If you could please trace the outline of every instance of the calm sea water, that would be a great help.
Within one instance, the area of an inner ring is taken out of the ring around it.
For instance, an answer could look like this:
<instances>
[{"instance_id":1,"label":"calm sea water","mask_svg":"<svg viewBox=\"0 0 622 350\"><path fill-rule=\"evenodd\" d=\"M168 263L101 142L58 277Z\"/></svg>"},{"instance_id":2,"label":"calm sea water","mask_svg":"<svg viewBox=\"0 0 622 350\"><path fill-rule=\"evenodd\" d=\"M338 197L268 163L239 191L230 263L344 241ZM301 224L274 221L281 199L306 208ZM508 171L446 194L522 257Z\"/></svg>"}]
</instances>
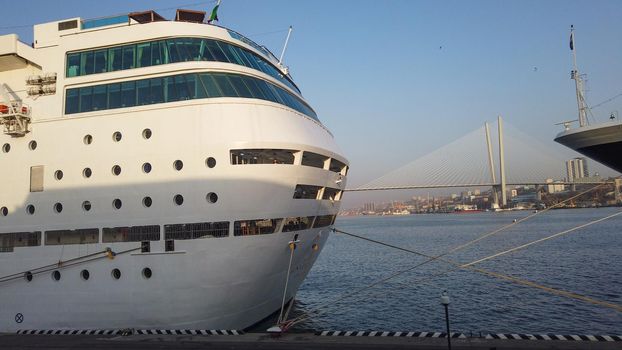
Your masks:
<instances>
[{"instance_id":1,"label":"calm sea water","mask_svg":"<svg viewBox=\"0 0 622 350\"><path fill-rule=\"evenodd\" d=\"M331 330L444 331L444 310L440 302L440 294L445 289L451 297L450 312L452 331L465 332L555 333L586 334L622 334L622 313L609 308L594 305L468 271L454 271L441 276L430 277L452 268L444 262L432 262L406 273L371 290L336 303L331 302L349 292L422 262L425 258L340 234L333 234L298 294L294 314L299 314L327 303L331 303L324 313L315 316L296 327L300 329ZM621 305L622 299L622 215L571 233L476 265L482 268ZM407 216L338 218L335 228L432 255L436 255L530 214L525 212L411 215ZM551 210L447 257L452 260L465 263L619 212L622 208Z\"/></svg>"}]
</instances>

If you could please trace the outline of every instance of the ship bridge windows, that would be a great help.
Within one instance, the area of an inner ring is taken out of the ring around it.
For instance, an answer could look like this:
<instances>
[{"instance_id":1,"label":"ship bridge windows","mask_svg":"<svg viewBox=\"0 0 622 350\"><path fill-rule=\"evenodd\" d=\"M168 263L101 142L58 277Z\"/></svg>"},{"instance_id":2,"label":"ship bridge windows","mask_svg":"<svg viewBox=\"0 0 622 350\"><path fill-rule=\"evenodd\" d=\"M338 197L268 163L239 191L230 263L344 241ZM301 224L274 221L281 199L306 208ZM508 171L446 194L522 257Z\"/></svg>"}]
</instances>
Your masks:
<instances>
[{"instance_id":1,"label":"ship bridge windows","mask_svg":"<svg viewBox=\"0 0 622 350\"><path fill-rule=\"evenodd\" d=\"M319 191L323 188L321 186L309 185L302 185L300 184L296 186L293 197L295 199L317 199Z\"/></svg>"},{"instance_id":2,"label":"ship bridge windows","mask_svg":"<svg viewBox=\"0 0 622 350\"><path fill-rule=\"evenodd\" d=\"M230 151L232 165L257 164L294 164L294 154L299 151L292 150L274 149L239 149Z\"/></svg>"},{"instance_id":3,"label":"ship bridge windows","mask_svg":"<svg viewBox=\"0 0 622 350\"><path fill-rule=\"evenodd\" d=\"M282 221L282 219L259 219L255 220L235 221L234 226L234 236L260 235L263 234L271 234L276 232Z\"/></svg>"},{"instance_id":4,"label":"ship bridge windows","mask_svg":"<svg viewBox=\"0 0 622 350\"><path fill-rule=\"evenodd\" d=\"M333 158L330 162L329 170L340 174L345 176L347 173L347 165L342 162L338 160Z\"/></svg>"},{"instance_id":5,"label":"ship bridge windows","mask_svg":"<svg viewBox=\"0 0 622 350\"><path fill-rule=\"evenodd\" d=\"M18 247L41 246L41 234L40 230L35 232L27 232L5 233L0 233L0 253L7 252L13 252L13 247Z\"/></svg>"},{"instance_id":6,"label":"ship bridge windows","mask_svg":"<svg viewBox=\"0 0 622 350\"><path fill-rule=\"evenodd\" d=\"M104 228L102 242L104 243L125 242L160 241L160 225L148 225L146 226L119 227L109 228Z\"/></svg>"},{"instance_id":7,"label":"ship bridge windows","mask_svg":"<svg viewBox=\"0 0 622 350\"><path fill-rule=\"evenodd\" d=\"M329 157L319 154L311 152L305 151L303 154L302 161L302 165L314 167L323 169Z\"/></svg>"},{"instance_id":8,"label":"ship bridge windows","mask_svg":"<svg viewBox=\"0 0 622 350\"><path fill-rule=\"evenodd\" d=\"M192 61L212 61L230 63L243 66L260 71L278 80L295 91L300 92L294 83L276 67L260 56L251 51L226 42L217 40L187 37L148 41L133 44L67 54L66 77L72 77L165 64Z\"/></svg>"},{"instance_id":9,"label":"ship bridge windows","mask_svg":"<svg viewBox=\"0 0 622 350\"><path fill-rule=\"evenodd\" d=\"M297 97L281 88L258 78L243 75L228 73L217 73L189 74L182 74L178 75L77 88L67 89L65 104L65 114L70 114L153 104L207 98L228 97L251 98L264 100L284 105L319 121L315 112L305 103Z\"/></svg>"},{"instance_id":10,"label":"ship bridge windows","mask_svg":"<svg viewBox=\"0 0 622 350\"><path fill-rule=\"evenodd\" d=\"M203 238L220 238L229 236L229 221L224 221L222 222L205 222L199 223L177 224L164 225L165 240L183 240Z\"/></svg>"},{"instance_id":11,"label":"ship bridge windows","mask_svg":"<svg viewBox=\"0 0 622 350\"><path fill-rule=\"evenodd\" d=\"M45 231L45 245L61 245L82 244L99 243L99 229L95 228L90 228L86 229L66 230L61 230Z\"/></svg>"},{"instance_id":12,"label":"ship bridge windows","mask_svg":"<svg viewBox=\"0 0 622 350\"><path fill-rule=\"evenodd\" d=\"M324 190L322 198L324 200L338 201L341 199L341 195L342 191L339 189L332 188L326 187Z\"/></svg>"},{"instance_id":13,"label":"ship bridge windows","mask_svg":"<svg viewBox=\"0 0 622 350\"><path fill-rule=\"evenodd\" d=\"M294 217L286 218L282 231L283 232L290 232L294 231L305 230L311 228L314 220L314 216L308 216L306 217Z\"/></svg>"},{"instance_id":14,"label":"ship bridge windows","mask_svg":"<svg viewBox=\"0 0 622 350\"><path fill-rule=\"evenodd\" d=\"M324 215L322 216L317 216L317 217L313 225L313 228L318 228L333 225L336 217L336 215Z\"/></svg>"}]
</instances>

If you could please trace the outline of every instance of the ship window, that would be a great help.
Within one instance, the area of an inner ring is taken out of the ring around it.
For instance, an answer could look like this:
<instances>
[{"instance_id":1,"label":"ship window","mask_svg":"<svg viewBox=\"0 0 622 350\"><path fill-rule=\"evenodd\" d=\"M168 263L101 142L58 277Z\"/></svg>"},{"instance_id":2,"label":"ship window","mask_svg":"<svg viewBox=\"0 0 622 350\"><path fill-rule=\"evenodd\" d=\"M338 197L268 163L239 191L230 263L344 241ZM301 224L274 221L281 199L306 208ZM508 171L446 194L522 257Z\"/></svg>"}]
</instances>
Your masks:
<instances>
[{"instance_id":1,"label":"ship window","mask_svg":"<svg viewBox=\"0 0 622 350\"><path fill-rule=\"evenodd\" d=\"M312 228L316 228L329 226L333 224L335 219L336 215L325 215L321 216L318 216L315 221Z\"/></svg>"},{"instance_id":2,"label":"ship window","mask_svg":"<svg viewBox=\"0 0 622 350\"><path fill-rule=\"evenodd\" d=\"M218 195L216 193L212 192L211 192L207 194L206 199L209 203L216 203L218 200Z\"/></svg>"},{"instance_id":3,"label":"ship window","mask_svg":"<svg viewBox=\"0 0 622 350\"><path fill-rule=\"evenodd\" d=\"M30 150L35 150L37 147L37 142L34 140L33 140L29 142L28 146Z\"/></svg>"},{"instance_id":4,"label":"ship window","mask_svg":"<svg viewBox=\"0 0 622 350\"><path fill-rule=\"evenodd\" d=\"M54 174L54 178L59 181L62 179L64 174L63 174L62 170L56 170Z\"/></svg>"},{"instance_id":5,"label":"ship window","mask_svg":"<svg viewBox=\"0 0 622 350\"><path fill-rule=\"evenodd\" d=\"M6 207L1 207L0 210L0 216L6 217L8 214L8 208Z\"/></svg>"},{"instance_id":6,"label":"ship window","mask_svg":"<svg viewBox=\"0 0 622 350\"><path fill-rule=\"evenodd\" d=\"M207 97L211 97L211 98L224 96L215 82L211 74L201 74L200 76L200 80L202 84L202 86L205 90Z\"/></svg>"},{"instance_id":7,"label":"ship window","mask_svg":"<svg viewBox=\"0 0 622 350\"><path fill-rule=\"evenodd\" d=\"M177 224L164 225L165 240L183 240L205 238L220 238L229 236L229 222L226 221L222 222L205 222L199 223Z\"/></svg>"},{"instance_id":8,"label":"ship window","mask_svg":"<svg viewBox=\"0 0 622 350\"><path fill-rule=\"evenodd\" d=\"M94 73L95 64L94 66L94 52L90 51L92 52L85 52L81 53L81 67L80 71L85 75L92 74Z\"/></svg>"},{"instance_id":9,"label":"ship window","mask_svg":"<svg viewBox=\"0 0 622 350\"><path fill-rule=\"evenodd\" d=\"M144 197L142 201L143 205L147 208L151 207L152 203L152 198L148 196L146 197Z\"/></svg>"},{"instance_id":10,"label":"ship window","mask_svg":"<svg viewBox=\"0 0 622 350\"><path fill-rule=\"evenodd\" d=\"M189 89L189 85L186 82L185 76L183 75L179 75L174 77L175 83L175 89L177 93L177 100L181 101L183 100L187 100L191 98L191 94Z\"/></svg>"},{"instance_id":11,"label":"ship window","mask_svg":"<svg viewBox=\"0 0 622 350\"><path fill-rule=\"evenodd\" d=\"M142 270L142 274L145 279L148 279L152 277L152 270L149 268L147 267Z\"/></svg>"},{"instance_id":12,"label":"ship window","mask_svg":"<svg viewBox=\"0 0 622 350\"><path fill-rule=\"evenodd\" d=\"M147 128L143 130L142 135L144 139L150 139L152 135L152 131L149 129Z\"/></svg>"},{"instance_id":13,"label":"ship window","mask_svg":"<svg viewBox=\"0 0 622 350\"><path fill-rule=\"evenodd\" d=\"M35 232L27 232L5 233L0 234L0 253L5 252L13 252L15 247L20 247L39 246L41 243L41 234L40 230Z\"/></svg>"},{"instance_id":14,"label":"ship window","mask_svg":"<svg viewBox=\"0 0 622 350\"><path fill-rule=\"evenodd\" d=\"M3 153L7 153L9 152L11 148L10 144L6 143L5 143L2 148Z\"/></svg>"},{"instance_id":15,"label":"ship window","mask_svg":"<svg viewBox=\"0 0 622 350\"><path fill-rule=\"evenodd\" d=\"M153 104L165 102L164 97L164 87L162 83L162 79L160 78L154 78L150 80L151 86L150 100L150 104Z\"/></svg>"},{"instance_id":16,"label":"ship window","mask_svg":"<svg viewBox=\"0 0 622 350\"><path fill-rule=\"evenodd\" d=\"M122 206L122 202L119 198L113 200L113 208L117 209L117 210L121 208Z\"/></svg>"},{"instance_id":17,"label":"ship window","mask_svg":"<svg viewBox=\"0 0 622 350\"><path fill-rule=\"evenodd\" d=\"M316 153L310 152L305 151L303 154L302 163L302 165L307 166L315 167L318 168L324 168L324 165L328 157Z\"/></svg>"},{"instance_id":18,"label":"ship window","mask_svg":"<svg viewBox=\"0 0 622 350\"><path fill-rule=\"evenodd\" d=\"M81 75L79 70L80 68L80 55L81 54L78 53L74 54L68 54L67 57L67 77L73 77Z\"/></svg>"},{"instance_id":19,"label":"ship window","mask_svg":"<svg viewBox=\"0 0 622 350\"><path fill-rule=\"evenodd\" d=\"M81 271L80 275L82 279L86 281L87 280L90 278L90 274L88 270L85 269Z\"/></svg>"},{"instance_id":20,"label":"ship window","mask_svg":"<svg viewBox=\"0 0 622 350\"><path fill-rule=\"evenodd\" d=\"M132 82L125 82L121 84L121 107L130 107L134 106L136 102L135 85L135 81L130 81Z\"/></svg>"},{"instance_id":21,"label":"ship window","mask_svg":"<svg viewBox=\"0 0 622 350\"><path fill-rule=\"evenodd\" d=\"M108 107L109 109L113 109L122 107L121 94L121 85L122 84L119 83L115 84L109 84L108 87Z\"/></svg>"},{"instance_id":22,"label":"ship window","mask_svg":"<svg viewBox=\"0 0 622 350\"><path fill-rule=\"evenodd\" d=\"M83 137L83 143L86 145L90 145L92 143L93 139L92 135L88 134Z\"/></svg>"},{"instance_id":23,"label":"ship window","mask_svg":"<svg viewBox=\"0 0 622 350\"><path fill-rule=\"evenodd\" d=\"M88 112L92 110L92 87L83 87L85 88L80 88L80 107L79 107L81 112Z\"/></svg>"},{"instance_id":24,"label":"ship window","mask_svg":"<svg viewBox=\"0 0 622 350\"><path fill-rule=\"evenodd\" d=\"M102 73L107 71L107 50L103 49L105 50L99 50L95 52L95 60L94 73Z\"/></svg>"},{"instance_id":25,"label":"ship window","mask_svg":"<svg viewBox=\"0 0 622 350\"><path fill-rule=\"evenodd\" d=\"M286 218L282 231L283 232L287 232L303 230L311 228L314 218L312 215L307 217L294 217Z\"/></svg>"},{"instance_id":26,"label":"ship window","mask_svg":"<svg viewBox=\"0 0 622 350\"><path fill-rule=\"evenodd\" d=\"M294 153L298 151L291 150L271 149L239 149L230 151L231 157L231 165L254 164L294 164Z\"/></svg>"},{"instance_id":27,"label":"ship window","mask_svg":"<svg viewBox=\"0 0 622 350\"><path fill-rule=\"evenodd\" d=\"M123 242L131 242L154 241L160 241L160 225L149 225L147 226L117 227L111 228L103 228L103 236L102 243Z\"/></svg>"},{"instance_id":28,"label":"ship window","mask_svg":"<svg viewBox=\"0 0 622 350\"><path fill-rule=\"evenodd\" d=\"M103 110L107 109L107 86L105 85L99 85L101 86L97 86L93 87L92 98L92 110Z\"/></svg>"},{"instance_id":29,"label":"ship window","mask_svg":"<svg viewBox=\"0 0 622 350\"><path fill-rule=\"evenodd\" d=\"M142 169L144 173L150 173L152 169L152 168L151 164L147 162L143 164Z\"/></svg>"},{"instance_id":30,"label":"ship window","mask_svg":"<svg viewBox=\"0 0 622 350\"><path fill-rule=\"evenodd\" d=\"M147 42L148 43L142 43L137 45L137 67L146 67L151 66L151 44Z\"/></svg>"},{"instance_id":31,"label":"ship window","mask_svg":"<svg viewBox=\"0 0 622 350\"><path fill-rule=\"evenodd\" d=\"M124 46L123 49L123 61L122 66L124 70L127 69L131 69L135 67L135 48L137 48L133 45L129 45L131 46Z\"/></svg>"},{"instance_id":32,"label":"ship window","mask_svg":"<svg viewBox=\"0 0 622 350\"><path fill-rule=\"evenodd\" d=\"M300 184L296 186L293 197L295 199L317 199L321 186L307 185L300 185Z\"/></svg>"},{"instance_id":33,"label":"ship window","mask_svg":"<svg viewBox=\"0 0 622 350\"><path fill-rule=\"evenodd\" d=\"M174 241L175 240L166 240L165 243L165 252L175 251L174 246L175 246Z\"/></svg>"},{"instance_id":34,"label":"ship window","mask_svg":"<svg viewBox=\"0 0 622 350\"><path fill-rule=\"evenodd\" d=\"M119 176L122 170L120 166L118 165L114 165L111 170L112 170L113 175L115 176Z\"/></svg>"},{"instance_id":35,"label":"ship window","mask_svg":"<svg viewBox=\"0 0 622 350\"><path fill-rule=\"evenodd\" d=\"M164 45L164 41L158 41L156 42L151 42L150 46L151 48L151 60L152 65L159 65L164 63L163 58L167 56L163 54L164 52L165 47Z\"/></svg>"},{"instance_id":36,"label":"ship window","mask_svg":"<svg viewBox=\"0 0 622 350\"><path fill-rule=\"evenodd\" d=\"M113 141L116 142L120 142L122 139L122 133L118 131L117 131L113 133L112 138L113 136Z\"/></svg>"},{"instance_id":37,"label":"ship window","mask_svg":"<svg viewBox=\"0 0 622 350\"><path fill-rule=\"evenodd\" d=\"M332 188L325 187L323 195L322 198L324 200L328 200L339 201L341 197L341 190Z\"/></svg>"},{"instance_id":38,"label":"ship window","mask_svg":"<svg viewBox=\"0 0 622 350\"><path fill-rule=\"evenodd\" d=\"M33 275L31 271L27 271L26 273L25 271L24 278L25 278L27 282L31 282L33 279Z\"/></svg>"},{"instance_id":39,"label":"ship window","mask_svg":"<svg viewBox=\"0 0 622 350\"><path fill-rule=\"evenodd\" d=\"M116 268L111 271L111 276L116 280L120 279L121 277L121 271L117 268Z\"/></svg>"},{"instance_id":40,"label":"ship window","mask_svg":"<svg viewBox=\"0 0 622 350\"><path fill-rule=\"evenodd\" d=\"M234 226L234 235L237 236L257 235L266 234L270 234L275 233L282 221L282 219L259 219L257 220L235 221Z\"/></svg>"},{"instance_id":41,"label":"ship window","mask_svg":"<svg viewBox=\"0 0 622 350\"><path fill-rule=\"evenodd\" d=\"M178 171L182 170L183 168L183 162L180 160L175 160L173 166L174 164L174 168Z\"/></svg>"},{"instance_id":42,"label":"ship window","mask_svg":"<svg viewBox=\"0 0 622 350\"><path fill-rule=\"evenodd\" d=\"M108 59L108 65L109 63L108 71L115 71L123 69L123 63L122 65L123 57L123 48L119 47L115 48L113 48L109 49L108 54L109 58Z\"/></svg>"},{"instance_id":43,"label":"ship window","mask_svg":"<svg viewBox=\"0 0 622 350\"><path fill-rule=\"evenodd\" d=\"M58 281L61 279L61 273L57 270L55 271L53 271L52 276L53 280Z\"/></svg>"},{"instance_id":44,"label":"ship window","mask_svg":"<svg viewBox=\"0 0 622 350\"><path fill-rule=\"evenodd\" d=\"M90 211L92 206L90 202L91 201L85 201L82 203L82 207L84 211Z\"/></svg>"},{"instance_id":45,"label":"ship window","mask_svg":"<svg viewBox=\"0 0 622 350\"><path fill-rule=\"evenodd\" d=\"M137 100L137 105L144 105L151 104L150 93L150 81L148 80L140 80L136 82Z\"/></svg>"},{"instance_id":46,"label":"ship window","mask_svg":"<svg viewBox=\"0 0 622 350\"><path fill-rule=\"evenodd\" d=\"M236 76L232 75L228 77L237 92L237 96L248 98L252 98L253 96L250 91L248 87L245 84L241 77L242 76Z\"/></svg>"},{"instance_id":47,"label":"ship window","mask_svg":"<svg viewBox=\"0 0 622 350\"><path fill-rule=\"evenodd\" d=\"M86 228L88 229L65 230L61 230L45 231L45 246L60 245L87 244L99 243L99 229L95 228Z\"/></svg>"},{"instance_id":48,"label":"ship window","mask_svg":"<svg viewBox=\"0 0 622 350\"><path fill-rule=\"evenodd\" d=\"M29 204L26 208L26 210L27 214L32 215L34 215L35 211L35 206L31 204Z\"/></svg>"},{"instance_id":49,"label":"ship window","mask_svg":"<svg viewBox=\"0 0 622 350\"><path fill-rule=\"evenodd\" d=\"M339 173L343 175L347 175L345 173L346 165L338 160L333 158L332 160L331 158L329 170L334 172Z\"/></svg>"},{"instance_id":50,"label":"ship window","mask_svg":"<svg viewBox=\"0 0 622 350\"><path fill-rule=\"evenodd\" d=\"M183 196L179 194L178 194L174 196L174 203L179 206L181 206L183 204L184 200Z\"/></svg>"},{"instance_id":51,"label":"ship window","mask_svg":"<svg viewBox=\"0 0 622 350\"><path fill-rule=\"evenodd\" d=\"M226 74L222 74L218 73L216 74L212 74L213 77L216 82L217 83L224 94L224 96L233 97L238 97L237 93L231 84Z\"/></svg>"},{"instance_id":52,"label":"ship window","mask_svg":"<svg viewBox=\"0 0 622 350\"><path fill-rule=\"evenodd\" d=\"M214 168L216 166L216 162L215 158L211 157L208 157L206 160L206 166L209 168Z\"/></svg>"},{"instance_id":53,"label":"ship window","mask_svg":"<svg viewBox=\"0 0 622 350\"><path fill-rule=\"evenodd\" d=\"M53 208L56 213L61 213L63 209L63 207L61 203L55 203Z\"/></svg>"},{"instance_id":54,"label":"ship window","mask_svg":"<svg viewBox=\"0 0 622 350\"><path fill-rule=\"evenodd\" d=\"M92 175L92 170L89 168L84 168L83 171L83 176L86 178L90 178Z\"/></svg>"}]
</instances>

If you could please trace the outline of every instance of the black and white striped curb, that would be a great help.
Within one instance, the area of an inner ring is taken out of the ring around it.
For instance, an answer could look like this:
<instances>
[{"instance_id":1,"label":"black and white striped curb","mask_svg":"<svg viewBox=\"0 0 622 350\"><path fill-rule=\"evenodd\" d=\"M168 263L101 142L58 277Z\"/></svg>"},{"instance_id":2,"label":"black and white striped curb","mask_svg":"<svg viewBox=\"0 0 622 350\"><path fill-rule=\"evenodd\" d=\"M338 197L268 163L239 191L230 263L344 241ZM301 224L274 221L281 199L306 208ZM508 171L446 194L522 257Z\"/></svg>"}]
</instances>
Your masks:
<instances>
[{"instance_id":1,"label":"black and white striped curb","mask_svg":"<svg viewBox=\"0 0 622 350\"><path fill-rule=\"evenodd\" d=\"M461 333L451 333L451 338L477 338L511 340L550 340L573 341L615 342L622 342L622 335L566 335L544 334L487 334L479 336L468 335ZM447 334L443 332L406 332L360 331L321 331L314 334L318 336L347 336L370 337L406 337L429 338L446 338Z\"/></svg>"},{"instance_id":2,"label":"black and white striped curb","mask_svg":"<svg viewBox=\"0 0 622 350\"><path fill-rule=\"evenodd\" d=\"M245 333L237 330L199 330L181 329L173 330L151 329L117 329L113 330L19 330L15 333L25 335L129 335L133 334L148 335L241 335Z\"/></svg>"},{"instance_id":3,"label":"black and white striped curb","mask_svg":"<svg viewBox=\"0 0 622 350\"><path fill-rule=\"evenodd\" d=\"M485 337L487 339L504 339L533 340L550 340L573 341L587 341L614 342L618 342L622 341L622 335L567 335L545 334L486 334Z\"/></svg>"},{"instance_id":4,"label":"black and white striped curb","mask_svg":"<svg viewBox=\"0 0 622 350\"><path fill-rule=\"evenodd\" d=\"M314 333L319 336L357 336L361 337L365 336L370 337L409 337L432 338L446 338L448 334L441 332L405 332L371 331L322 331ZM451 338L467 338L466 334L458 333L451 333Z\"/></svg>"}]
</instances>

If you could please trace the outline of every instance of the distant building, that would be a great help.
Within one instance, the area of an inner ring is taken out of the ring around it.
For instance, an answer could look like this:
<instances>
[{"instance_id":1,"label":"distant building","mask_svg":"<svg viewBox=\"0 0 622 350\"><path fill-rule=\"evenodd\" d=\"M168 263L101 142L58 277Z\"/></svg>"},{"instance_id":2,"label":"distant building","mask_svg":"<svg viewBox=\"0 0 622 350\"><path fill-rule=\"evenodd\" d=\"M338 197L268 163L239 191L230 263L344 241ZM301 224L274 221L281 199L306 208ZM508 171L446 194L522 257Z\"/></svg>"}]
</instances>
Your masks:
<instances>
[{"instance_id":1,"label":"distant building","mask_svg":"<svg viewBox=\"0 0 622 350\"><path fill-rule=\"evenodd\" d=\"M373 203L365 203L364 206L364 211L367 212L375 212L375 204Z\"/></svg>"},{"instance_id":2,"label":"distant building","mask_svg":"<svg viewBox=\"0 0 622 350\"><path fill-rule=\"evenodd\" d=\"M584 157L579 157L566 161L567 178L568 182L573 182L577 180L585 177L589 177L589 173L587 163L587 159Z\"/></svg>"},{"instance_id":3,"label":"distant building","mask_svg":"<svg viewBox=\"0 0 622 350\"><path fill-rule=\"evenodd\" d=\"M565 189L565 185L563 184L556 184L556 182L552 179L546 179L547 187L547 192L550 194L559 192L563 192Z\"/></svg>"}]
</instances>

